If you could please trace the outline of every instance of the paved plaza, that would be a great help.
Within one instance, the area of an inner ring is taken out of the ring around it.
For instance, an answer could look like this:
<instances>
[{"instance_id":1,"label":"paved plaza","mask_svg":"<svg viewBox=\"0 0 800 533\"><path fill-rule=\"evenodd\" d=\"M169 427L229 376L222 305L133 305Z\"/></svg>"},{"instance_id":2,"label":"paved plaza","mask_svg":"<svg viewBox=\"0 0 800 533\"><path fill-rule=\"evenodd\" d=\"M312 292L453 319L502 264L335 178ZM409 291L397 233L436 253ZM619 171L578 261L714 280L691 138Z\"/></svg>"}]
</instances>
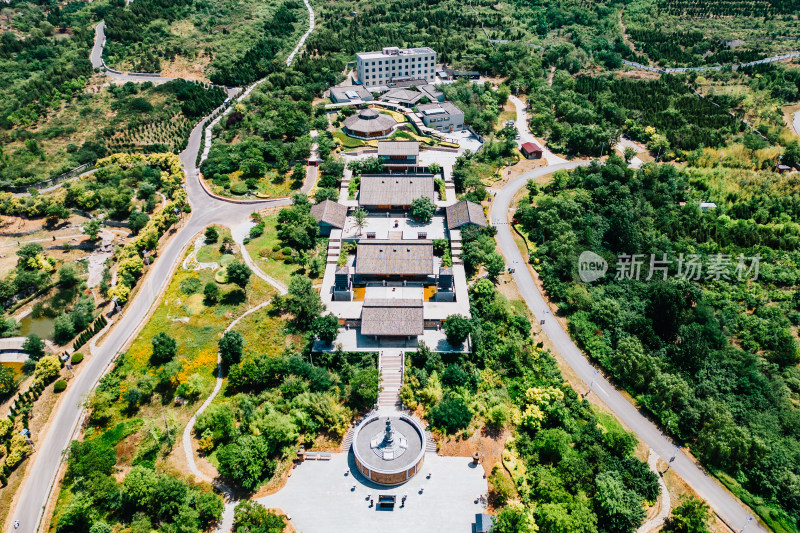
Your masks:
<instances>
[{"instance_id":1,"label":"paved plaza","mask_svg":"<svg viewBox=\"0 0 800 533\"><path fill-rule=\"evenodd\" d=\"M424 233L427 240L446 239L446 221L444 216L434 216L429 223L419 223L402 213L381 213L373 214L367 218L365 227L360 231L355 222L355 218L351 216L347 217L343 231L342 238L346 240L365 237L369 234L374 233L376 239L398 238L400 234L404 240L417 240L420 233Z\"/></svg>"},{"instance_id":2,"label":"paved plaza","mask_svg":"<svg viewBox=\"0 0 800 533\"><path fill-rule=\"evenodd\" d=\"M440 457L433 453L427 453L420 473L404 484L394 487L385 487L366 480L356 469L352 454L338 453L329 461L306 461L295 469L284 487L278 493L256 500L265 507L280 509L291 517L291 521L298 533L372 533L376 532L395 533L470 533L475 514L484 511L484 506L478 502L478 496L487 494L488 488L481 465L473 465L470 457ZM375 506L370 507L370 497L377 503L378 495L397 495L397 504L394 510L377 510ZM404 494L407 498L404 508L400 506Z\"/></svg>"}]
</instances>

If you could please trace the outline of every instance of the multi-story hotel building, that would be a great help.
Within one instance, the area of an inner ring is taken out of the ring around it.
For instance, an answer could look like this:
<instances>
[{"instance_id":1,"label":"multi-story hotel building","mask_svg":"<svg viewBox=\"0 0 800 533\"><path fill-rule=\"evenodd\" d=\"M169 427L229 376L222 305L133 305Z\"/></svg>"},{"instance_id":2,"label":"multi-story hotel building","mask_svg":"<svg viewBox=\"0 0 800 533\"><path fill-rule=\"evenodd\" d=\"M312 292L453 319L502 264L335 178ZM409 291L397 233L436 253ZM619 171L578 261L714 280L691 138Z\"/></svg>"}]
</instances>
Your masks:
<instances>
[{"instance_id":1,"label":"multi-story hotel building","mask_svg":"<svg viewBox=\"0 0 800 533\"><path fill-rule=\"evenodd\" d=\"M367 87L387 86L391 80L395 81L407 79L420 79L432 84L435 76L436 51L428 47L404 49L396 47L385 47L380 51L356 53L357 72L359 80Z\"/></svg>"}]
</instances>

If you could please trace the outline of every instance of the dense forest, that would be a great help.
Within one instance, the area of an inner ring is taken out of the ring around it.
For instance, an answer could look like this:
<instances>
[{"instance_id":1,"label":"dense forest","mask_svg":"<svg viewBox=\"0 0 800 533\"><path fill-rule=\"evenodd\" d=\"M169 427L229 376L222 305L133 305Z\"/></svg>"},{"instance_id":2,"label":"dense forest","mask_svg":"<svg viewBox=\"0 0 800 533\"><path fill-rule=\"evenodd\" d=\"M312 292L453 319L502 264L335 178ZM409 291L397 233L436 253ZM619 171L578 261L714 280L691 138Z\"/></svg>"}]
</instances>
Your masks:
<instances>
[{"instance_id":1,"label":"dense forest","mask_svg":"<svg viewBox=\"0 0 800 533\"><path fill-rule=\"evenodd\" d=\"M506 444L502 468L499 464L489 477L492 504L500 509L494 531L498 533L528 533L538 531L542 533L571 532L633 533L644 520L644 501L655 501L659 493L657 478L647 465L633 456L636 439L607 414L596 415L587 401L581 398L563 379L554 359L534 343L528 318L513 308L488 279L481 279L470 287L471 320L457 315L448 318L443 325L449 340L460 344L470 334L474 351L464 354L442 354L429 351L424 345L407 359L406 382L400 396L411 409L423 408L432 427L443 433L458 433L467 439L474 430L496 435L507 427L513 429L513 435ZM479 417L485 428L476 428L472 417Z\"/></svg>"},{"instance_id":2,"label":"dense forest","mask_svg":"<svg viewBox=\"0 0 800 533\"><path fill-rule=\"evenodd\" d=\"M530 257L539 262L544 285L570 320L570 330L579 345L671 433L770 524L782 531L798 531L800 512L798 477L800 375L796 329L800 322L800 294L797 290L800 235L800 181L764 172L695 169L682 171L671 165L648 165L637 171L628 169L622 160L614 156L603 166L596 165L557 175L546 187L529 184L529 193L521 202L515 217L539 248ZM601 254L609 263L609 274L592 285L578 281L578 257L585 249ZM640 277L624 265L627 257L641 260ZM700 210L701 201L716 202L717 208Z\"/></svg>"},{"instance_id":3,"label":"dense forest","mask_svg":"<svg viewBox=\"0 0 800 533\"><path fill-rule=\"evenodd\" d=\"M704 147L721 146L744 128L744 124L729 114L727 109L693 93L682 77L666 75L654 80L640 80L607 76L584 76L572 77L562 71L556 71L551 88L542 83L530 94L531 114L530 127L535 134L548 138L548 145L553 151L577 155L599 155L603 147L607 150L624 133L644 143L661 157L673 158L682 152Z\"/></svg>"},{"instance_id":4,"label":"dense forest","mask_svg":"<svg viewBox=\"0 0 800 533\"><path fill-rule=\"evenodd\" d=\"M216 6L210 2L185 0L175 3L162 0L141 0L111 12L106 20L107 54L109 64L123 63L136 72L160 72L165 64L176 60L204 62L204 55L209 61L203 74L214 83L230 86L246 85L271 72L276 54L289 51L294 42L292 38L300 27L297 22L308 17L303 3L297 0L288 0L276 6L263 9L255 2L241 1L234 5ZM190 29L179 33L172 31L172 24L188 24Z\"/></svg>"},{"instance_id":5,"label":"dense forest","mask_svg":"<svg viewBox=\"0 0 800 533\"><path fill-rule=\"evenodd\" d=\"M0 150L0 186L20 186L42 181L83 164L92 164L98 159L115 152L178 152L184 148L196 120L209 113L224 101L226 94L223 88L179 80L155 86L150 82L99 87L96 93L79 92L60 108L27 127L19 126L0 133L4 145Z\"/></svg>"},{"instance_id":6,"label":"dense forest","mask_svg":"<svg viewBox=\"0 0 800 533\"><path fill-rule=\"evenodd\" d=\"M799 36L798 29L798 13L796 3L789 0L710 0L702 2L687 0L634 0L628 2L622 15L626 26L627 34L635 49L636 60L645 64L650 60L662 66L687 66L720 65L753 61L795 48L794 44Z\"/></svg>"}]
</instances>

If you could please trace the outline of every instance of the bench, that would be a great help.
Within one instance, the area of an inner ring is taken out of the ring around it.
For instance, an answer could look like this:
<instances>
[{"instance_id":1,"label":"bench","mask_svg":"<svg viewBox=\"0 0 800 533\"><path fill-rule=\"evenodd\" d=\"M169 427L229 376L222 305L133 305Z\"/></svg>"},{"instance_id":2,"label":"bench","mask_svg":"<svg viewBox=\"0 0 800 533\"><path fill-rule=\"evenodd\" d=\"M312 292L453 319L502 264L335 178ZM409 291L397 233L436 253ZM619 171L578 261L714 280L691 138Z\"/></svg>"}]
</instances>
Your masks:
<instances>
[{"instance_id":1,"label":"bench","mask_svg":"<svg viewBox=\"0 0 800 533\"><path fill-rule=\"evenodd\" d=\"M306 452L305 453L305 459L308 460L315 460L319 458L318 452L308 451Z\"/></svg>"},{"instance_id":2,"label":"bench","mask_svg":"<svg viewBox=\"0 0 800 533\"><path fill-rule=\"evenodd\" d=\"M333 457L332 456L331 452L320 452L319 455L319 460L329 460Z\"/></svg>"}]
</instances>

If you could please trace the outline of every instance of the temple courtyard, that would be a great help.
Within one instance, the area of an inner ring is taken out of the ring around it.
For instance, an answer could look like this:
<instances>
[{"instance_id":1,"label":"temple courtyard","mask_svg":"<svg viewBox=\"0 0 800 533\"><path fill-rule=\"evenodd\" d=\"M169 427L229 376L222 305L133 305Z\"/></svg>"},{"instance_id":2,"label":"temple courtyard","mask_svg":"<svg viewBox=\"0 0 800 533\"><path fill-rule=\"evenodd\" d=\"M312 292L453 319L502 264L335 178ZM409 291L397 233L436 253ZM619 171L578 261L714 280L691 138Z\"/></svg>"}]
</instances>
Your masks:
<instances>
[{"instance_id":1,"label":"temple courtyard","mask_svg":"<svg viewBox=\"0 0 800 533\"><path fill-rule=\"evenodd\" d=\"M476 513L483 513L486 505L479 498L487 495L488 487L483 468L467 457L444 457L428 452L418 474L405 483L394 487L379 485L368 480L358 472L352 453L334 453L329 461L314 460L302 462L293 471L285 486L279 492L256 500L265 507L279 509L289 516L294 527L300 533L375 533L415 533L434 532L471 533ZM379 495L395 495L397 502L393 510L378 510ZM408 495L405 504L401 503L404 495Z\"/></svg>"}]
</instances>

